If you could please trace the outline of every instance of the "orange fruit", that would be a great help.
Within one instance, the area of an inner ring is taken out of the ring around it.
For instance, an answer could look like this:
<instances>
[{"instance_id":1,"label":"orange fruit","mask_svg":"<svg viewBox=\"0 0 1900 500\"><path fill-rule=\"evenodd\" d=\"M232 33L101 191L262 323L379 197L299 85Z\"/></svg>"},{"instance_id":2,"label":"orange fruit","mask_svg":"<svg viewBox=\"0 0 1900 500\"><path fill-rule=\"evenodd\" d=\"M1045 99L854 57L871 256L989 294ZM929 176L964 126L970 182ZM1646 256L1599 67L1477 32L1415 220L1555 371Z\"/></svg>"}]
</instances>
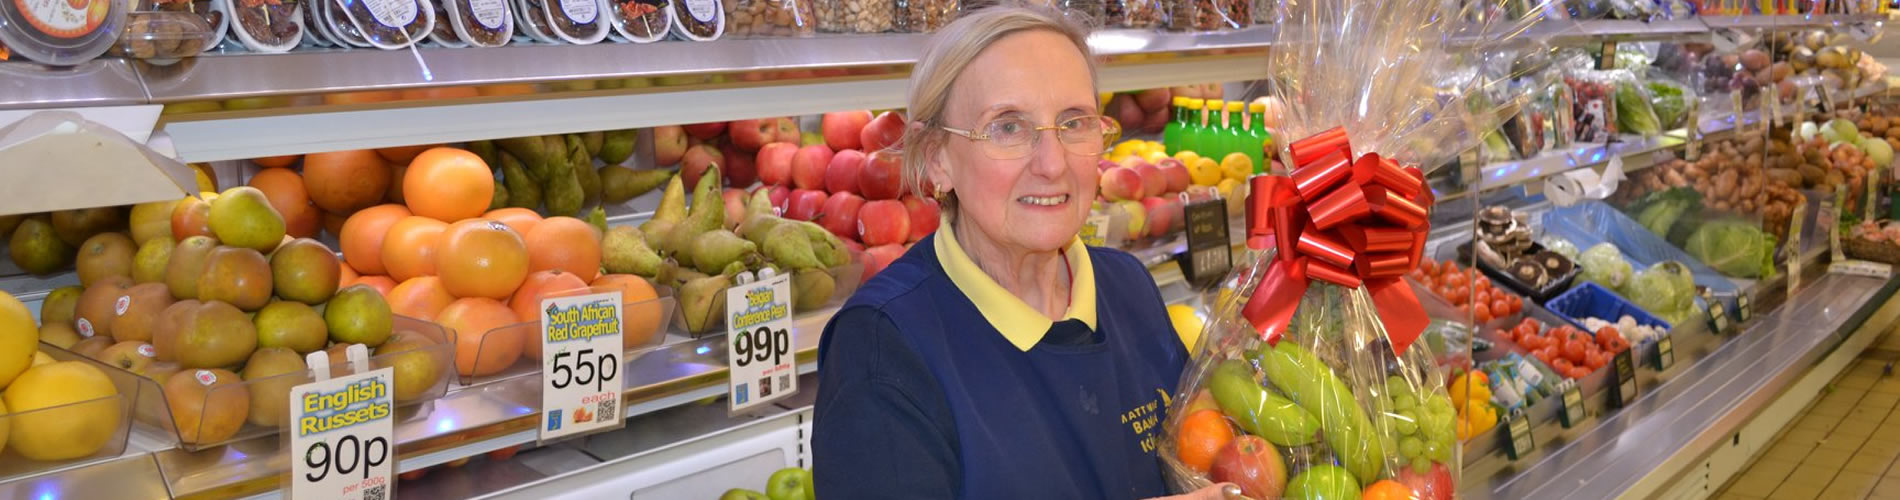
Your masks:
<instances>
[{"instance_id":1,"label":"orange fruit","mask_svg":"<svg viewBox=\"0 0 1900 500\"><path fill-rule=\"evenodd\" d=\"M283 156L276 156L256 158L252 160L257 165L268 168L284 168L292 166L303 155L285 155Z\"/></svg>"},{"instance_id":2,"label":"orange fruit","mask_svg":"<svg viewBox=\"0 0 1900 500\"><path fill-rule=\"evenodd\" d=\"M401 98L405 100L425 100L448 99L478 97L482 95L472 86L453 86L451 87L440 87L420 89L409 89L401 91Z\"/></svg>"},{"instance_id":3,"label":"orange fruit","mask_svg":"<svg viewBox=\"0 0 1900 500\"><path fill-rule=\"evenodd\" d=\"M385 197L389 181L389 168L381 157L372 150L349 150L324 153L313 153L305 157L303 169L304 182L310 198L317 206L328 212L347 214L379 203Z\"/></svg>"},{"instance_id":4,"label":"orange fruit","mask_svg":"<svg viewBox=\"0 0 1900 500\"><path fill-rule=\"evenodd\" d=\"M365 104L398 100L401 92L394 90L375 90L373 91L363 91L327 94L323 97L324 104L332 105Z\"/></svg>"},{"instance_id":5,"label":"orange fruit","mask_svg":"<svg viewBox=\"0 0 1900 500\"><path fill-rule=\"evenodd\" d=\"M345 288L360 278L360 274L345 262L339 262L339 284L338 289Z\"/></svg>"},{"instance_id":6,"label":"orange fruit","mask_svg":"<svg viewBox=\"0 0 1900 500\"><path fill-rule=\"evenodd\" d=\"M319 210L310 202L302 177L292 170L285 168L265 168L252 177L249 185L262 191L271 206L281 213L286 222L287 234L294 237L312 237L316 234L320 220Z\"/></svg>"},{"instance_id":7,"label":"orange fruit","mask_svg":"<svg viewBox=\"0 0 1900 500\"><path fill-rule=\"evenodd\" d=\"M356 271L363 274L386 274L387 270L382 258L384 241L391 227L401 220L412 215L403 205L385 204L362 210L350 216L342 226L338 239L345 261Z\"/></svg>"},{"instance_id":8,"label":"orange fruit","mask_svg":"<svg viewBox=\"0 0 1900 500\"><path fill-rule=\"evenodd\" d=\"M455 221L480 216L490 205L495 187L493 172L480 157L469 151L455 148L437 147L423 152L410 163L403 179L403 199L415 214L446 221Z\"/></svg>"},{"instance_id":9,"label":"orange fruit","mask_svg":"<svg viewBox=\"0 0 1900 500\"><path fill-rule=\"evenodd\" d=\"M456 300L441 283L440 278L433 276L420 276L403 281L385 295L393 313L434 322L440 311Z\"/></svg>"},{"instance_id":10,"label":"orange fruit","mask_svg":"<svg viewBox=\"0 0 1900 500\"><path fill-rule=\"evenodd\" d=\"M1383 479L1368 485L1361 493L1361 500L1410 500L1417 497L1413 489L1400 482L1390 479Z\"/></svg>"},{"instance_id":11,"label":"orange fruit","mask_svg":"<svg viewBox=\"0 0 1900 500\"><path fill-rule=\"evenodd\" d=\"M447 289L457 297L485 297L498 300L508 299L524 280L529 272L529 253L521 237L503 223L481 219L470 219L452 224L444 233L437 254L437 271Z\"/></svg>"},{"instance_id":12,"label":"orange fruit","mask_svg":"<svg viewBox=\"0 0 1900 500\"><path fill-rule=\"evenodd\" d=\"M376 153L392 165L408 165L412 160L425 151L440 146L439 144L423 144L425 145L402 146L376 149Z\"/></svg>"},{"instance_id":13,"label":"orange fruit","mask_svg":"<svg viewBox=\"0 0 1900 500\"><path fill-rule=\"evenodd\" d=\"M622 317L623 337L623 347L627 348L648 345L660 334L663 320L663 306L657 301L658 295L651 283L643 277L629 274L605 274L594 280L590 285L598 291L603 292L614 290L621 292L623 307Z\"/></svg>"},{"instance_id":14,"label":"orange fruit","mask_svg":"<svg viewBox=\"0 0 1900 500\"><path fill-rule=\"evenodd\" d=\"M546 270L531 273L518 289L509 302L511 308L520 322L533 322L538 324L541 317L539 309L542 299L575 292L584 294L589 292L587 283L579 279L576 275L558 270ZM523 348L526 357L530 359L541 359L539 339L526 339Z\"/></svg>"},{"instance_id":15,"label":"orange fruit","mask_svg":"<svg viewBox=\"0 0 1900 500\"><path fill-rule=\"evenodd\" d=\"M595 229L582 220L571 217L560 216L546 219L534 226L524 239L530 256L530 270L537 271L551 269L560 269L577 275L588 282L598 276L601 260L601 237Z\"/></svg>"},{"instance_id":16,"label":"orange fruit","mask_svg":"<svg viewBox=\"0 0 1900 500\"><path fill-rule=\"evenodd\" d=\"M1203 474L1208 472L1217 453L1235 438L1234 432L1222 413L1216 410L1200 410L1185 416L1176 434L1177 456L1183 464Z\"/></svg>"},{"instance_id":17,"label":"orange fruit","mask_svg":"<svg viewBox=\"0 0 1900 500\"><path fill-rule=\"evenodd\" d=\"M526 235L537 224L544 219L539 214L531 209L515 207L509 207L489 211L481 216L482 218L497 221L507 225L518 234Z\"/></svg>"},{"instance_id":18,"label":"orange fruit","mask_svg":"<svg viewBox=\"0 0 1900 500\"><path fill-rule=\"evenodd\" d=\"M420 276L431 276L436 274L435 252L439 246L442 232L446 230L447 224L434 219L418 216L410 216L399 220L389 228L382 245L382 261L391 278L402 282Z\"/></svg>"},{"instance_id":19,"label":"orange fruit","mask_svg":"<svg viewBox=\"0 0 1900 500\"><path fill-rule=\"evenodd\" d=\"M385 297L389 295L397 285L395 281L386 276L378 275L366 275L358 278L352 285L366 285L376 290Z\"/></svg>"},{"instance_id":20,"label":"orange fruit","mask_svg":"<svg viewBox=\"0 0 1900 500\"><path fill-rule=\"evenodd\" d=\"M454 331L457 345L456 364L458 373L465 376L493 374L513 365L520 356L525 338L523 331L495 330L518 322L513 311L499 301L483 297L469 297L455 300L436 315L436 322Z\"/></svg>"}]
</instances>

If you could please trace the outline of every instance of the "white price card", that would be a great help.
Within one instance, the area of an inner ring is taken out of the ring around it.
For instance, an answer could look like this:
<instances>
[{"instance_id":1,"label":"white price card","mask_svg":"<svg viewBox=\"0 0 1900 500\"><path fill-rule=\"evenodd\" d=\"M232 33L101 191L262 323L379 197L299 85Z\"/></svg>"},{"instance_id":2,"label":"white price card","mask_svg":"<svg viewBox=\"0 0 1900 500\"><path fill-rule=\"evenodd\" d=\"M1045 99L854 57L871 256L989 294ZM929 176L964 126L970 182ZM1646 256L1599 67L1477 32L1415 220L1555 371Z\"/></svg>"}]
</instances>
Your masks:
<instances>
[{"instance_id":1,"label":"white price card","mask_svg":"<svg viewBox=\"0 0 1900 500\"><path fill-rule=\"evenodd\" d=\"M542 441L625 426L619 409L623 387L621 366L623 306L621 293L610 292L547 298L541 302L541 326L542 406L543 416L538 435Z\"/></svg>"},{"instance_id":2,"label":"white price card","mask_svg":"<svg viewBox=\"0 0 1900 500\"><path fill-rule=\"evenodd\" d=\"M1086 220L1079 235L1085 245L1101 247L1108 246L1111 219L1110 215L1103 213L1092 213Z\"/></svg>"},{"instance_id":3,"label":"white price card","mask_svg":"<svg viewBox=\"0 0 1900 500\"><path fill-rule=\"evenodd\" d=\"M791 308L792 300L789 275L781 274L727 289L728 358L729 374L729 412L740 413L790 395L798 391Z\"/></svg>"},{"instance_id":4,"label":"white price card","mask_svg":"<svg viewBox=\"0 0 1900 500\"><path fill-rule=\"evenodd\" d=\"M393 368L382 369L300 385L291 389L288 404L294 428L290 436L290 497L294 499L346 499L385 500L392 496L395 471L393 428L395 402L393 398Z\"/></svg>"}]
</instances>

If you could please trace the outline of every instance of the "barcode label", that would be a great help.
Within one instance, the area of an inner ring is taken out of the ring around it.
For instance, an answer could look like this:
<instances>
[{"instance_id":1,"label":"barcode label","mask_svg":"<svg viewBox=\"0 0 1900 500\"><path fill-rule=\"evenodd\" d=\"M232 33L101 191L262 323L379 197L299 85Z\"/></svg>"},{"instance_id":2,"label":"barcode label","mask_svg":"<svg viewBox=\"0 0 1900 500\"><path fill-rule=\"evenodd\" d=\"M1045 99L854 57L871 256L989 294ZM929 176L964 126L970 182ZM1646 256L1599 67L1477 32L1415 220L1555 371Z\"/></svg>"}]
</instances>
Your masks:
<instances>
[{"instance_id":1,"label":"barcode label","mask_svg":"<svg viewBox=\"0 0 1900 500\"><path fill-rule=\"evenodd\" d=\"M616 416L618 403L618 398L611 398L600 401L597 406L597 417L595 421L600 422L615 420Z\"/></svg>"},{"instance_id":2,"label":"barcode label","mask_svg":"<svg viewBox=\"0 0 1900 500\"><path fill-rule=\"evenodd\" d=\"M364 489L363 500L385 500L386 498L387 484Z\"/></svg>"}]
</instances>

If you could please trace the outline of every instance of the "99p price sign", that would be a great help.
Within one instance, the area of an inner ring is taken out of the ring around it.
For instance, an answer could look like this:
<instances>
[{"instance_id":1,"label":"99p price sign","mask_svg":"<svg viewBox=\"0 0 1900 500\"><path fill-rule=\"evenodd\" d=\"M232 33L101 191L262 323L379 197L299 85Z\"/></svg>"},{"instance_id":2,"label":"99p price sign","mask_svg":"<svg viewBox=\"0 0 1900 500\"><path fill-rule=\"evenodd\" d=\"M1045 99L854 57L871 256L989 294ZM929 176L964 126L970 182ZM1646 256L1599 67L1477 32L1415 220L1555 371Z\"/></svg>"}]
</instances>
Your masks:
<instances>
[{"instance_id":1,"label":"99p price sign","mask_svg":"<svg viewBox=\"0 0 1900 500\"><path fill-rule=\"evenodd\" d=\"M621 369L623 308L620 292L603 293L549 298L542 300L541 311L542 399L543 416L538 438L542 441L625 426L619 410L623 385Z\"/></svg>"},{"instance_id":2,"label":"99p price sign","mask_svg":"<svg viewBox=\"0 0 1900 500\"><path fill-rule=\"evenodd\" d=\"M729 412L738 413L789 396L797 391L797 378L791 315L792 299L788 275L782 274L773 277L729 288L727 294L729 389Z\"/></svg>"},{"instance_id":3,"label":"99p price sign","mask_svg":"<svg viewBox=\"0 0 1900 500\"><path fill-rule=\"evenodd\" d=\"M380 500L390 498L394 476L393 409L393 368L383 369L296 386L291 391L288 404L295 429L290 435L291 465L289 492L292 499L351 499Z\"/></svg>"}]
</instances>

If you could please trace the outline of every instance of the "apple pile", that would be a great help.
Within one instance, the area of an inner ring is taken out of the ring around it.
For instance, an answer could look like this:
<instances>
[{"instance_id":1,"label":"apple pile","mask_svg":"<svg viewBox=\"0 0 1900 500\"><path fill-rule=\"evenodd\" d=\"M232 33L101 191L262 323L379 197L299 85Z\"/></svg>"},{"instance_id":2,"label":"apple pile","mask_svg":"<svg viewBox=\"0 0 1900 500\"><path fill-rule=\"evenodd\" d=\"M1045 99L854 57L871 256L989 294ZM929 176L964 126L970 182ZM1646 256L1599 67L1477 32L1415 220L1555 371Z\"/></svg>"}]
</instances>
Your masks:
<instances>
[{"instance_id":1,"label":"apple pile","mask_svg":"<svg viewBox=\"0 0 1900 500\"><path fill-rule=\"evenodd\" d=\"M1227 199L1229 216L1241 213L1245 199L1244 180L1253 173L1251 161L1241 154L1231 160L1218 162L1191 151L1180 151L1170 156L1159 142L1131 139L1115 145L1097 165L1100 170L1097 212L1113 208L1129 215L1127 233L1132 241L1165 236L1182 229L1183 207L1180 194L1186 193L1189 200L1201 200L1219 197Z\"/></svg>"},{"instance_id":2,"label":"apple pile","mask_svg":"<svg viewBox=\"0 0 1900 500\"><path fill-rule=\"evenodd\" d=\"M750 119L655 128L655 164L668 165L678 162L685 185L695 185L698 177L717 165L726 187L722 193L732 222L737 222L745 212L745 200L754 192L765 191L778 215L787 219L814 222L843 239L865 261L865 280L903 254L911 244L934 232L940 222L937 202L905 192L902 180L902 157L889 147L897 143L902 135L906 118L891 110L874 116L868 109L823 114L819 132L802 132L796 119L788 117Z\"/></svg>"}]
</instances>

